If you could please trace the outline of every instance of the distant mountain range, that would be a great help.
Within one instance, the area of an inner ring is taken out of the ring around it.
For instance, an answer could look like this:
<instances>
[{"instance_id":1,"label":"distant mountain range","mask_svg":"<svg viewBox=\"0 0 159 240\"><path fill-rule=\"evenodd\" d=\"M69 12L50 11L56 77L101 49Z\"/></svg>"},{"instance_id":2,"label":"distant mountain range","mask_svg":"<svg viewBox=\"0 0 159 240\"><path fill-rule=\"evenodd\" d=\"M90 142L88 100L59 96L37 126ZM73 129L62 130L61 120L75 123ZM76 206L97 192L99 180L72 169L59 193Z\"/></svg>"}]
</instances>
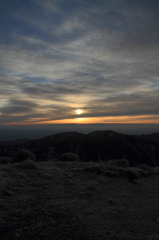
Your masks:
<instances>
[{"instance_id":1,"label":"distant mountain range","mask_svg":"<svg viewBox=\"0 0 159 240\"><path fill-rule=\"evenodd\" d=\"M25 138L26 139L21 139L6 141L0 141L0 146L5 146L20 145L31 141L33 140L29 139Z\"/></svg>"},{"instance_id":2,"label":"distant mountain range","mask_svg":"<svg viewBox=\"0 0 159 240\"><path fill-rule=\"evenodd\" d=\"M31 152L35 153L37 161L45 161L54 159L58 159L63 153L70 152L78 155L81 161L91 161L96 162L103 161L107 161L111 159L121 159L126 158L130 163L130 165L135 166L139 164L147 164L151 166L159 165L159 133L154 133L147 135L128 135L119 133L109 130L97 131L87 134L80 133L74 132L67 132L55 134L44 138L33 140L25 139L8 142L8 147L6 143L0 141L0 156L7 156L11 157L17 150L22 148L30 150Z\"/></svg>"}]
</instances>

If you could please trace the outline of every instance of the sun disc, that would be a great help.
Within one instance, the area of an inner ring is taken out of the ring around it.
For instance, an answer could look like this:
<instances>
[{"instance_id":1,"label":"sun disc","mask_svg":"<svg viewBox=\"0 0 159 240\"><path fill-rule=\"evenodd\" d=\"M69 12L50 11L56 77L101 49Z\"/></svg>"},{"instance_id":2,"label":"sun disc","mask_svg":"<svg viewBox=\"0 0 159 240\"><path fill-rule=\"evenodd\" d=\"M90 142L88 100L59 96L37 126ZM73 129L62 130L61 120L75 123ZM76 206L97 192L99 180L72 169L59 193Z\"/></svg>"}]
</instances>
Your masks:
<instances>
[{"instance_id":1,"label":"sun disc","mask_svg":"<svg viewBox=\"0 0 159 240\"><path fill-rule=\"evenodd\" d=\"M81 109L77 109L76 112L76 113L80 115L80 113L81 115L83 111Z\"/></svg>"}]
</instances>

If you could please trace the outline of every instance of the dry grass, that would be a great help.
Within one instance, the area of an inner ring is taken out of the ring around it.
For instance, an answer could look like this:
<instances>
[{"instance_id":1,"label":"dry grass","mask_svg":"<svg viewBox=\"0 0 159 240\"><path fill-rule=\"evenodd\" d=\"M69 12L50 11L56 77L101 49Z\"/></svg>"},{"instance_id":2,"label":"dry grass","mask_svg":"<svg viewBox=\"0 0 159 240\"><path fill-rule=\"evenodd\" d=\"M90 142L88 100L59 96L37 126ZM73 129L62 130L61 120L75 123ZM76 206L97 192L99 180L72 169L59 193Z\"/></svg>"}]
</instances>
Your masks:
<instances>
[{"instance_id":1,"label":"dry grass","mask_svg":"<svg viewBox=\"0 0 159 240\"><path fill-rule=\"evenodd\" d=\"M100 163L98 167L101 171L88 170L88 166L94 166L94 170L96 163L72 162L42 162L36 163L30 160L25 162L5 165L1 165L0 174L0 189L1 197L0 202L1 216L0 234L2 240L24 239L27 240L33 239L40 240L77 240L81 239L102 240L135 240L156 240L159 235L158 222L158 218L159 208L158 204L159 198L159 176L152 174L151 177L143 177L142 171L149 171L148 169L136 168L115 164ZM130 175L136 176L136 184L132 184L129 179ZM152 168L152 172L157 172L158 168ZM75 168L83 168L79 171L72 170Z\"/></svg>"}]
</instances>

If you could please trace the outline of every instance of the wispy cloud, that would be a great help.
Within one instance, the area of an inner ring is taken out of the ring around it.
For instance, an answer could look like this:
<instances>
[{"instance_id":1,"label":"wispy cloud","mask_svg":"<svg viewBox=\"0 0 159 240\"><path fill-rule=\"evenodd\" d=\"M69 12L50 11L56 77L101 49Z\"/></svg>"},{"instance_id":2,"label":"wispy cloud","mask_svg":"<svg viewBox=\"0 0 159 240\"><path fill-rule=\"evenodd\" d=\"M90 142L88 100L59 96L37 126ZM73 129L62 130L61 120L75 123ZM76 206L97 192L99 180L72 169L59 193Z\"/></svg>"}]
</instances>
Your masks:
<instances>
[{"instance_id":1,"label":"wispy cloud","mask_svg":"<svg viewBox=\"0 0 159 240\"><path fill-rule=\"evenodd\" d=\"M141 116L158 117L159 91L159 32L158 28L159 22L159 5L155 0L139 1L100 1L97 5L97 1L61 1L13 1L15 5L8 0L1 3L2 37L0 45L0 87L0 120L2 124L12 122L29 122L58 120L63 121L76 118L75 111L78 107L83 109L83 119L91 121L95 118L101 121L106 121L106 117L113 116L115 121L124 116Z\"/></svg>"}]
</instances>

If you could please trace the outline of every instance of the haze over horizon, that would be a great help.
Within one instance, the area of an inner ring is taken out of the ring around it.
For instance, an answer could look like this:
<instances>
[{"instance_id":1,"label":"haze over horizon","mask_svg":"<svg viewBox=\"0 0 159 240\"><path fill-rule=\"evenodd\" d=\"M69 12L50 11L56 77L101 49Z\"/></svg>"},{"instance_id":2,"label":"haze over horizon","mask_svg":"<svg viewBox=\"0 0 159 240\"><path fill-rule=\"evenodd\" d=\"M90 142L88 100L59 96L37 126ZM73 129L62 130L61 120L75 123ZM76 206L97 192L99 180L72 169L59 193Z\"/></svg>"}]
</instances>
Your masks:
<instances>
[{"instance_id":1,"label":"haze over horizon","mask_svg":"<svg viewBox=\"0 0 159 240\"><path fill-rule=\"evenodd\" d=\"M21 139L27 138L30 139L36 139L45 137L64 132L76 132L81 133L88 134L95 131L101 131L110 130L123 134L136 135L140 135L144 134L146 135L151 134L155 132L159 132L159 124L48 124L44 124L42 125L39 124L35 125L7 125L1 126L0 124L0 141L7 141Z\"/></svg>"},{"instance_id":2,"label":"haze over horizon","mask_svg":"<svg viewBox=\"0 0 159 240\"><path fill-rule=\"evenodd\" d=\"M113 130L114 124L146 124L144 128L137 127L139 132L158 131L159 117L159 20L159 0L99 0L22 0L6 0L0 2L0 30L1 34L0 45L0 129L1 133L10 129L18 129L22 131L26 129L40 129L45 132L46 127L57 131L55 124L61 124L61 129L64 129L65 124L76 124L76 130L80 129L80 124L113 124L108 128ZM122 131L131 132L133 128L126 128ZM151 128L146 130L146 125Z\"/></svg>"}]
</instances>

